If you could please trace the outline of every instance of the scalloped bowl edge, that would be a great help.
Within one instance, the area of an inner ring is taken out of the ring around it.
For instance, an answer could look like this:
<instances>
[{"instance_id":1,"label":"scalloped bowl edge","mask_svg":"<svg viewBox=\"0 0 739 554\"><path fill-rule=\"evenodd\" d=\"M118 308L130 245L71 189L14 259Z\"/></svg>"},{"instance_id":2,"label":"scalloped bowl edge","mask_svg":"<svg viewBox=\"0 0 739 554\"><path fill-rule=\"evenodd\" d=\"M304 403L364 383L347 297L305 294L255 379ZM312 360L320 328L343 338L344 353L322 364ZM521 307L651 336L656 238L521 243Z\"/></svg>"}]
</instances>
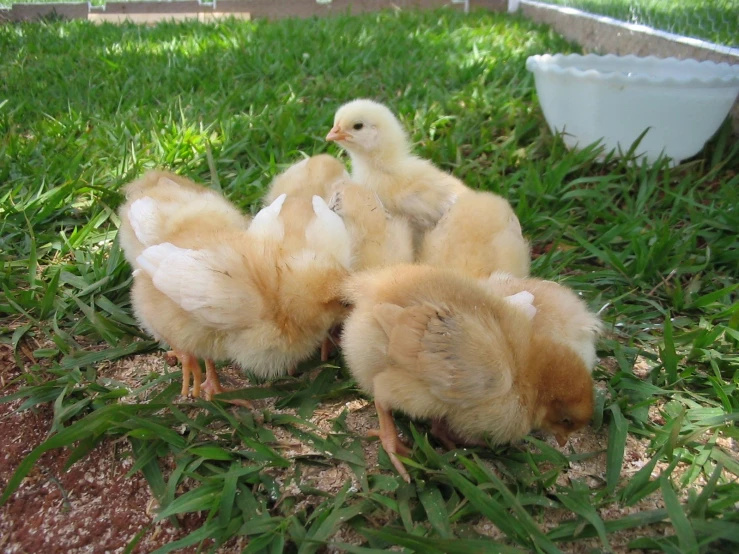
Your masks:
<instances>
[{"instance_id":1,"label":"scalloped bowl edge","mask_svg":"<svg viewBox=\"0 0 739 554\"><path fill-rule=\"evenodd\" d=\"M528 57L525 67L533 73L538 97L547 122L553 133L561 132L568 148L584 147L600 140L606 152L616 149L626 152L642 133L648 129L635 153L652 162L662 155L672 158L674 163L697 154L725 119L739 92L739 65L672 58L604 55L546 54Z\"/></svg>"}]
</instances>

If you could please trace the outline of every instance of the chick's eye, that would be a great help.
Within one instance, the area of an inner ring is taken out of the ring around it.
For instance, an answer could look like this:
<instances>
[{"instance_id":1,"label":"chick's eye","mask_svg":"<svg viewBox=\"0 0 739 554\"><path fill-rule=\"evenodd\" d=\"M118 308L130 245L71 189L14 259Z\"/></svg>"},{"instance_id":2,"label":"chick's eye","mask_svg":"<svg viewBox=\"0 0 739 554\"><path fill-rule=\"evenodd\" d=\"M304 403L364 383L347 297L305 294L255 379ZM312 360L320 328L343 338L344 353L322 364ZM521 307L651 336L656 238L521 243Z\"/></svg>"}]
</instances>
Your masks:
<instances>
[{"instance_id":1,"label":"chick's eye","mask_svg":"<svg viewBox=\"0 0 739 554\"><path fill-rule=\"evenodd\" d=\"M570 426L572 425L572 421L571 418L567 417L566 417L561 420L561 423L566 426Z\"/></svg>"},{"instance_id":2,"label":"chick's eye","mask_svg":"<svg viewBox=\"0 0 739 554\"><path fill-rule=\"evenodd\" d=\"M353 127L354 130L361 130L363 127L363 123L359 122L354 124Z\"/></svg>"}]
</instances>

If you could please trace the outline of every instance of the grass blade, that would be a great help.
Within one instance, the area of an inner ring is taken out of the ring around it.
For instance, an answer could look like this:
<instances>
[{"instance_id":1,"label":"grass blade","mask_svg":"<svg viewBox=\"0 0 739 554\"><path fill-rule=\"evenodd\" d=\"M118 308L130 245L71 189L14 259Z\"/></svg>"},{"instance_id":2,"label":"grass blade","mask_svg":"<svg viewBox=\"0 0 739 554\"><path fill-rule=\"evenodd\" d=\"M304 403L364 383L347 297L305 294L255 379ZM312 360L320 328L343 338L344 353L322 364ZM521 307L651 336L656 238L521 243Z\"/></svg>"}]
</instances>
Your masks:
<instances>
[{"instance_id":1,"label":"grass blade","mask_svg":"<svg viewBox=\"0 0 739 554\"><path fill-rule=\"evenodd\" d=\"M426 512L429 522L441 537L446 539L453 538L453 534L450 525L449 518L443 498L437 487L427 486L418 491L418 497Z\"/></svg>"},{"instance_id":2,"label":"grass blade","mask_svg":"<svg viewBox=\"0 0 739 554\"><path fill-rule=\"evenodd\" d=\"M668 478L664 476L660 478L661 490L665 505L679 542L681 552L685 554L698 554L699 550L695 534L691 525L683 510Z\"/></svg>"},{"instance_id":3,"label":"grass blade","mask_svg":"<svg viewBox=\"0 0 739 554\"><path fill-rule=\"evenodd\" d=\"M608 431L607 467L606 470L606 492L610 493L614 492L619 480L620 475L623 462L628 429L628 425L626 420L623 416L620 407L616 404L612 404L609 408L612 415Z\"/></svg>"}]
</instances>

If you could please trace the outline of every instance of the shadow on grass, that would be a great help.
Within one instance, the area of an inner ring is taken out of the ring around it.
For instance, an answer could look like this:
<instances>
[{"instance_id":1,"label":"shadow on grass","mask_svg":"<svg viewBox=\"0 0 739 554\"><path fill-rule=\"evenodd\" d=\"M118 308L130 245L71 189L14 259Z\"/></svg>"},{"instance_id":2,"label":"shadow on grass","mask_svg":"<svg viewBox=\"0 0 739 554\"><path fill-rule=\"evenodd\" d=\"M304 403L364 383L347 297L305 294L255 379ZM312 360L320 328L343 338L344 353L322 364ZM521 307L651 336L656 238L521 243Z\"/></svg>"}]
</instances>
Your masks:
<instances>
[{"instance_id":1,"label":"shadow on grass","mask_svg":"<svg viewBox=\"0 0 739 554\"><path fill-rule=\"evenodd\" d=\"M404 119L423 118L421 128L447 132L455 122L426 126L449 114L466 123L453 138L462 144L468 134L478 132L480 109L488 119L501 119L499 127L529 109L533 103L530 78L523 65L528 54L572 48L557 35L531 32L534 26L506 16L482 12L468 16L445 10L417 15L384 11L371 17L281 21L276 23L228 21L213 26L194 23L164 23L154 27L76 22L37 23L0 27L0 105L0 131L5 136L10 162L0 178L16 174L38 174L38 166L48 167L49 187L60 185L60 178L80 179L80 172L68 160L98 167L88 182L121 183L152 163L177 167L179 171L203 174L206 147L211 149L215 161L240 188L254 181L256 189L244 197L244 205L254 201L279 164L291 163L301 152L316 153L328 148L323 139L339 104L357 97L370 97L387 103ZM426 136L416 136L422 153L428 154ZM521 93L511 92L511 81L525 83Z\"/></svg>"},{"instance_id":2,"label":"shadow on grass","mask_svg":"<svg viewBox=\"0 0 739 554\"><path fill-rule=\"evenodd\" d=\"M411 17L384 12L372 19L343 17L340 23L329 20L287 20L276 23L230 21L216 26L193 23L164 23L153 27L105 24L97 26L84 22L12 25L0 30L0 48L4 81L1 90L8 103L2 111L15 125L30 126L41 120L78 113L86 117L111 118L182 109L189 115L213 121L248 112L252 115L261 113L266 107L304 105L293 114L324 108L328 125L336 105L354 97L369 96L390 103L401 113L430 98L449 96L479 76L491 71L502 77L524 72L524 58L551 45L526 37L531 26L522 27L519 21L485 13L465 18L451 12L435 12L425 15L422 27L410 27ZM463 61L483 42L491 56L473 65ZM552 45L564 44L551 38Z\"/></svg>"}]
</instances>

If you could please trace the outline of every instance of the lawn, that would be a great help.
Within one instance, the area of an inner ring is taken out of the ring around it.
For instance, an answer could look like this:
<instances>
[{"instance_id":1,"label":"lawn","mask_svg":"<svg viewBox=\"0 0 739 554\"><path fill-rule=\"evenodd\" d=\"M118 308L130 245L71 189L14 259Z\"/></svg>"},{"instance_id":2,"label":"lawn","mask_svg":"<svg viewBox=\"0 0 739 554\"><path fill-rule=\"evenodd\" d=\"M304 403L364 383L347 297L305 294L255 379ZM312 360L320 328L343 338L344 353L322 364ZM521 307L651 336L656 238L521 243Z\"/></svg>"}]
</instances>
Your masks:
<instances>
[{"instance_id":1,"label":"lawn","mask_svg":"<svg viewBox=\"0 0 739 554\"><path fill-rule=\"evenodd\" d=\"M19 430L34 450L0 477L3 503L0 531L22 526L8 511L22 492L27 500L45 479L33 465L63 454L66 466L109 447L124 479L146 478L156 503L125 551L146 551L162 525L185 529L156 554L201 544L204 551L317 553L329 542L334 550L370 554L393 544L418 553L624 551L628 546L686 553L731 551L739 539L738 374L739 146L727 122L701 155L676 167L595 161L596 151L569 152L547 131L524 60L534 53L578 50L549 30L503 14L390 11L372 15L303 21L159 24L155 27L59 22L0 26L0 175L1 337L6 351L0 406L50 413L50 434ZM151 167L163 166L224 191L238 206L253 210L273 175L302 155L338 151L323 141L340 103L363 95L389 104L411 132L417 152L476 187L501 193L511 200L534 251L532 274L574 287L605 320L607 332L599 344L596 411L592 426L563 449L539 434L509 447L444 452L426 436L428 425L397 418L405 437L414 441L410 485L398 478L376 441L363 434L376 420L370 403L358 393L342 358L305 364L304 373L247 391L258 407L253 413L218 402L191 401L178 397L180 372L166 366L158 346L138 331L128 303L131 274L116 241L121 186ZM62 515L79 506L63 490L56 508Z\"/></svg>"},{"instance_id":2,"label":"lawn","mask_svg":"<svg viewBox=\"0 0 739 554\"><path fill-rule=\"evenodd\" d=\"M604 15L628 22L649 26L660 30L705 40L726 46L739 47L739 0L555 0L541 0L547 3L556 4L576 8L595 14Z\"/></svg>"}]
</instances>

